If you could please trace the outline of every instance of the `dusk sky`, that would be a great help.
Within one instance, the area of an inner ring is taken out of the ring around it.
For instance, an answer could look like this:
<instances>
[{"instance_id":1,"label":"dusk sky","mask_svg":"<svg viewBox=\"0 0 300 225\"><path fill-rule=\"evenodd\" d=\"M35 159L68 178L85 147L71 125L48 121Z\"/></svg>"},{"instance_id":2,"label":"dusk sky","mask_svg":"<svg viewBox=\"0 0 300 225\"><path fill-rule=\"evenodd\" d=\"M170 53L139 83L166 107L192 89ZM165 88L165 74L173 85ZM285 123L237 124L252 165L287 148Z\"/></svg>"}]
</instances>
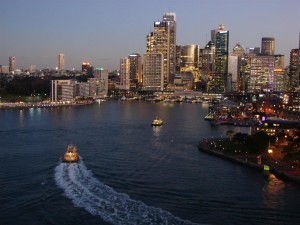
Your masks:
<instances>
[{"instance_id":1,"label":"dusk sky","mask_svg":"<svg viewBox=\"0 0 300 225\"><path fill-rule=\"evenodd\" d=\"M57 64L57 57L58 53L64 53L66 69L80 69L82 61L89 61L94 67L103 67L108 70L119 69L119 60L133 53L145 54L146 48L146 35L153 30L153 22L162 19L162 15L166 12L175 12L177 19L177 45L192 44L199 44L201 49L210 39L210 31L217 28L219 24L225 24L225 29L230 31L230 51L238 41L245 47L261 47L261 37L275 37L275 53L285 55L286 66L288 65L290 49L299 48L300 14L300 0L167 0L53 0L49 1L43 0L3 0L1 4L0 23L1 27L0 48L0 65L8 65L8 56L16 55L17 68L27 68L32 64L36 65L38 69L45 68L55 68Z\"/></svg>"}]
</instances>

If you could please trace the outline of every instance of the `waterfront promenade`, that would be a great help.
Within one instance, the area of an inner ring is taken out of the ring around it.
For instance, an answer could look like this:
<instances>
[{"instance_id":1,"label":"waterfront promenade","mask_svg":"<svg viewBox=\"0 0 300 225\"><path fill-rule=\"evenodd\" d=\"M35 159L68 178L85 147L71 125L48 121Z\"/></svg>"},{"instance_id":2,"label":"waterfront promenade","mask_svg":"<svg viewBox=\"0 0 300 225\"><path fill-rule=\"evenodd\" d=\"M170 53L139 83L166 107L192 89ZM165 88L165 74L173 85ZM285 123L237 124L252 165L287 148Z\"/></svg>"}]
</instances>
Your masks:
<instances>
[{"instance_id":1,"label":"waterfront promenade","mask_svg":"<svg viewBox=\"0 0 300 225\"><path fill-rule=\"evenodd\" d=\"M27 102L5 103L0 103L0 110L9 109L15 109L34 108L43 108L56 107L75 106L91 104L95 101L81 101L73 102L75 101L59 102L54 102L46 101L44 102Z\"/></svg>"},{"instance_id":2,"label":"waterfront promenade","mask_svg":"<svg viewBox=\"0 0 300 225\"><path fill-rule=\"evenodd\" d=\"M226 152L222 144L225 139L221 138L213 138L209 139L205 139L200 141L198 145L198 149L202 151L216 156L242 165L256 169L263 172L266 165L269 167L269 171L274 174L279 178L289 180L300 184L300 169L299 164L294 164L293 162L285 161L281 159L277 158L273 158L272 156L266 154L262 155L258 155L249 153L243 153L236 149L234 153L230 153Z\"/></svg>"}]
</instances>

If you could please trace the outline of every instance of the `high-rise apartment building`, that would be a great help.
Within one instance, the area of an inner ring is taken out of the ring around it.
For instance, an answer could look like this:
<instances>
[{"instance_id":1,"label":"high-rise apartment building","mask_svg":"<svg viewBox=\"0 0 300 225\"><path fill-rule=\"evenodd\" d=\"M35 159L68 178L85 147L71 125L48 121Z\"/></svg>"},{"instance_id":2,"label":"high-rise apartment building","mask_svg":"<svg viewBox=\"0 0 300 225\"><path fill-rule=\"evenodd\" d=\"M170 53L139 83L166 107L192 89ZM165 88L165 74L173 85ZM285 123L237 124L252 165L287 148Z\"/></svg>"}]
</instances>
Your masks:
<instances>
[{"instance_id":1,"label":"high-rise apartment building","mask_svg":"<svg viewBox=\"0 0 300 225\"><path fill-rule=\"evenodd\" d=\"M91 62L85 61L83 62L82 63L82 74L88 77L92 77L93 75L93 66L89 63Z\"/></svg>"},{"instance_id":2,"label":"high-rise apartment building","mask_svg":"<svg viewBox=\"0 0 300 225\"><path fill-rule=\"evenodd\" d=\"M215 46L214 42L210 41L209 41L207 45L204 48L202 52L202 71L201 69L202 78L208 82L210 82L214 76L215 72Z\"/></svg>"},{"instance_id":3,"label":"high-rise apartment building","mask_svg":"<svg viewBox=\"0 0 300 225\"><path fill-rule=\"evenodd\" d=\"M274 55L275 60L274 75L274 80L273 91L285 91L286 86L285 75L284 62L285 58L284 55Z\"/></svg>"},{"instance_id":4,"label":"high-rise apartment building","mask_svg":"<svg viewBox=\"0 0 300 225\"><path fill-rule=\"evenodd\" d=\"M269 37L264 37L262 38L261 47L261 54L264 55L274 55L275 53L275 38Z\"/></svg>"},{"instance_id":5,"label":"high-rise apartment building","mask_svg":"<svg viewBox=\"0 0 300 225\"><path fill-rule=\"evenodd\" d=\"M143 88L144 90L157 91L163 91L164 89L164 74L163 69L164 71L164 65L163 60L164 62L164 57L163 53L145 53L143 59Z\"/></svg>"},{"instance_id":6,"label":"high-rise apartment building","mask_svg":"<svg viewBox=\"0 0 300 225\"><path fill-rule=\"evenodd\" d=\"M227 91L237 91L237 88L239 76L239 56L233 53L231 53L228 58L228 73L230 76L227 80Z\"/></svg>"},{"instance_id":7,"label":"high-rise apartment building","mask_svg":"<svg viewBox=\"0 0 300 225\"><path fill-rule=\"evenodd\" d=\"M60 71L65 69L65 59L64 54L60 53L58 56L58 70Z\"/></svg>"},{"instance_id":8,"label":"high-rise apartment building","mask_svg":"<svg viewBox=\"0 0 300 225\"><path fill-rule=\"evenodd\" d=\"M137 53L132 53L134 54L130 54L128 57L130 61L130 81L133 85L137 86L140 82L141 85L142 81L142 59L141 55Z\"/></svg>"},{"instance_id":9,"label":"high-rise apartment building","mask_svg":"<svg viewBox=\"0 0 300 225\"><path fill-rule=\"evenodd\" d=\"M211 30L211 40L215 45L216 43L216 36L218 32L223 31L224 31L225 28L224 25L219 25L219 27L217 29Z\"/></svg>"},{"instance_id":10,"label":"high-rise apartment building","mask_svg":"<svg viewBox=\"0 0 300 225\"><path fill-rule=\"evenodd\" d=\"M130 59L127 57L125 58L120 59L120 89L125 90L129 90L130 88Z\"/></svg>"},{"instance_id":11,"label":"high-rise apartment building","mask_svg":"<svg viewBox=\"0 0 300 225\"><path fill-rule=\"evenodd\" d=\"M300 31L299 34L299 39L298 54L298 78L300 82ZM299 81L299 85L300 87L300 83Z\"/></svg>"},{"instance_id":12,"label":"high-rise apartment building","mask_svg":"<svg viewBox=\"0 0 300 225\"><path fill-rule=\"evenodd\" d=\"M229 44L229 31L224 30L224 26L220 26L220 30L216 33L215 54L215 72L210 88L211 91L221 93L226 91L227 78L228 72L228 64Z\"/></svg>"},{"instance_id":13,"label":"high-rise apartment building","mask_svg":"<svg viewBox=\"0 0 300 225\"><path fill-rule=\"evenodd\" d=\"M250 56L249 59L249 73L250 73L248 81L248 92L255 93L265 92L269 92L273 91L274 85L274 76L275 58L274 56L264 55L259 55L255 56Z\"/></svg>"},{"instance_id":14,"label":"high-rise apartment building","mask_svg":"<svg viewBox=\"0 0 300 225\"><path fill-rule=\"evenodd\" d=\"M289 87L292 91L293 90L299 86L299 54L300 56L299 51L300 53L299 49L292 49L290 53L290 57L289 74Z\"/></svg>"},{"instance_id":15,"label":"high-rise apartment building","mask_svg":"<svg viewBox=\"0 0 300 225\"><path fill-rule=\"evenodd\" d=\"M151 32L147 37L147 53L162 53L164 58L163 62L164 82L164 87L170 82L172 77L175 73L176 59L176 13L165 13L163 17L162 21L158 21L154 22L153 36Z\"/></svg>"},{"instance_id":16,"label":"high-rise apartment building","mask_svg":"<svg viewBox=\"0 0 300 225\"><path fill-rule=\"evenodd\" d=\"M153 52L154 46L154 34L155 33L151 32L147 35L146 46L146 53L150 53Z\"/></svg>"},{"instance_id":17,"label":"high-rise apartment building","mask_svg":"<svg viewBox=\"0 0 300 225\"><path fill-rule=\"evenodd\" d=\"M16 69L16 57L14 56L10 56L9 59L9 71L15 71Z\"/></svg>"}]
</instances>

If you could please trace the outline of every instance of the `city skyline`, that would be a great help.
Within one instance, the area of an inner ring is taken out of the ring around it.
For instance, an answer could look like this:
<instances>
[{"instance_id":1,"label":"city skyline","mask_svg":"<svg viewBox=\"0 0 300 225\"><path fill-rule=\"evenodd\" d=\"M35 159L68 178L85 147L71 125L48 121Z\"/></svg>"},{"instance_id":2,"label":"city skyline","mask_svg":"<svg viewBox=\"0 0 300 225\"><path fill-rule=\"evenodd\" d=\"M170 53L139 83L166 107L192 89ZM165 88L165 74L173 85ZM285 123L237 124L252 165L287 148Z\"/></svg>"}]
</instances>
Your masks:
<instances>
[{"instance_id":1,"label":"city skyline","mask_svg":"<svg viewBox=\"0 0 300 225\"><path fill-rule=\"evenodd\" d=\"M238 41L244 48L251 47L261 47L261 38L266 37L275 37L275 54L285 54L285 66L288 66L290 49L299 48L299 40L300 16L297 10L300 6L300 2L296 0L285 2L279 0L269 1L243 1L237 2L233 0L224 2L220 0L206 1L189 0L188 3L177 0L170 0L163 2L157 0L146 2L131 0L124 2L114 1L73 1L71 6L68 1L60 2L56 1L44 2L33 0L29 2L17 1L3 3L3 12L0 16L0 22L4 30L0 43L1 48L0 59L0 65L9 65L8 58L15 55L17 67L22 69L29 68L33 63L38 68L57 68L57 55L62 52L65 56L65 69L80 69L82 61L89 61L92 65L97 67L101 66L108 70L119 69L120 58L124 58L134 52L143 55L146 51L146 36L151 31L154 21L160 20L162 15L167 12L176 12L177 28L177 45L196 44L203 48L210 39L210 32L221 24L224 24L226 30L230 31L229 48L230 52ZM114 7L118 4L118 10Z\"/></svg>"}]
</instances>

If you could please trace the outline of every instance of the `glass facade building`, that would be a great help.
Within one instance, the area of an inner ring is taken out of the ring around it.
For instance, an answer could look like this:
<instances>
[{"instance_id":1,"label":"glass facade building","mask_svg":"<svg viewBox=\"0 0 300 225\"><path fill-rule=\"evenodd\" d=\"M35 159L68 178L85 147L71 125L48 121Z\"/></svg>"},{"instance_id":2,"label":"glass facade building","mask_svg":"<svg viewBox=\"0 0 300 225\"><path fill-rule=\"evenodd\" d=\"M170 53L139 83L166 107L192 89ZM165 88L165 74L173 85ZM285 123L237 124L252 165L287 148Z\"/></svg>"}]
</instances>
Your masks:
<instances>
[{"instance_id":1,"label":"glass facade building","mask_svg":"<svg viewBox=\"0 0 300 225\"><path fill-rule=\"evenodd\" d=\"M229 42L229 31L220 30L216 35L216 42L215 46L216 51L215 56L215 74L212 81L212 85L210 89L211 91L221 93L226 91L227 76L228 70L228 62Z\"/></svg>"}]
</instances>

